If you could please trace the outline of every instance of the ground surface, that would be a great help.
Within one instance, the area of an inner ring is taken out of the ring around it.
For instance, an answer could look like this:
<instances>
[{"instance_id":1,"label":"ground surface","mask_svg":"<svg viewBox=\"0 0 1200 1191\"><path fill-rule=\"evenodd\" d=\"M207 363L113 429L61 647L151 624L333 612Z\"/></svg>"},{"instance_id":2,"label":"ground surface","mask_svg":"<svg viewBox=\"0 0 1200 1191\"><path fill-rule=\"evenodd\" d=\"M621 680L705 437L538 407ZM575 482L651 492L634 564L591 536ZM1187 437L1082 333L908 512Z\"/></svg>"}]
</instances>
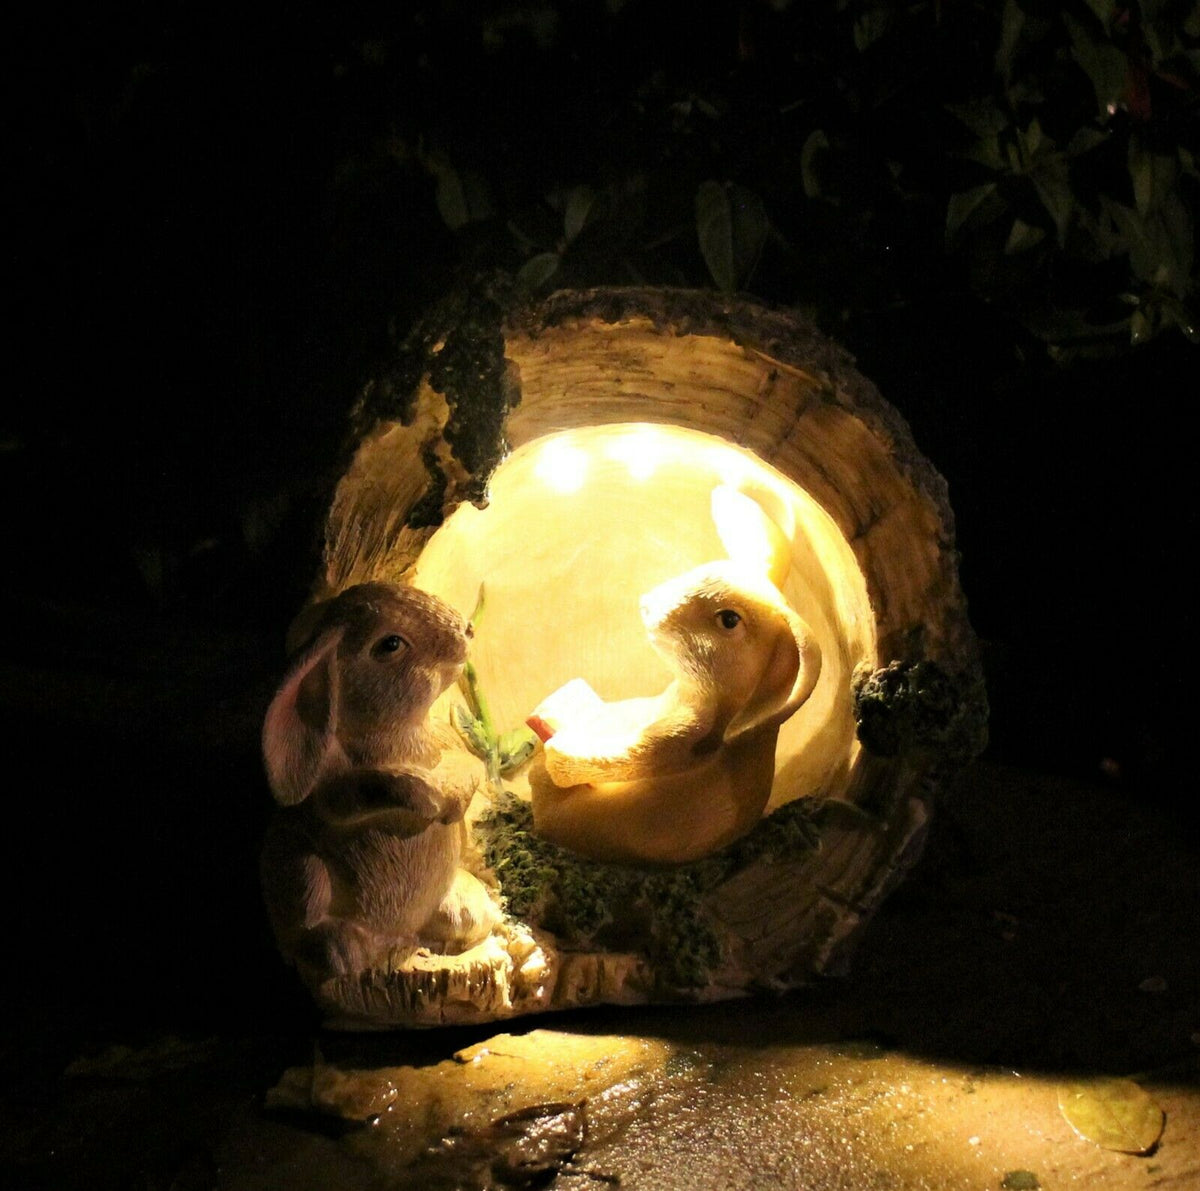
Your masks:
<instances>
[{"instance_id":1,"label":"ground surface","mask_svg":"<svg viewBox=\"0 0 1200 1191\"><path fill-rule=\"evenodd\" d=\"M191 1016L181 1033L170 1022L140 1027L65 1013L11 1021L5 1048L5 1186L39 1188L370 1188L508 1186L667 1188L1189 1188L1200 1186L1200 872L1194 841L1179 823L1094 786L980 764L943 809L921 867L876 917L847 979L785 997L689 1009L615 1009L471 1030L358 1037L320 1034L285 990L276 1014L215 1013L216 1033ZM1098 1075L1132 1077L1166 1113L1162 1139L1146 1157L1117 1153L1076 1135L1058 1110L1058 1083ZM536 1105L519 1120L493 1123Z\"/></svg>"}]
</instances>

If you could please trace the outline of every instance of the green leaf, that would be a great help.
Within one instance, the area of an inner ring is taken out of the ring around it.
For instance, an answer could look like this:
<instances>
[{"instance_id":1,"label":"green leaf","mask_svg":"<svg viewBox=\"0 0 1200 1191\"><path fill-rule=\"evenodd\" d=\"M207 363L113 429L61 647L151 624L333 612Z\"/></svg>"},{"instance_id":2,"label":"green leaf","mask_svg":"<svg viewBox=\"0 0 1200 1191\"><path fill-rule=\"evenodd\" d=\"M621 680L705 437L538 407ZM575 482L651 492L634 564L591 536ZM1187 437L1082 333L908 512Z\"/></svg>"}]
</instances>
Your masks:
<instances>
[{"instance_id":1,"label":"green leaf","mask_svg":"<svg viewBox=\"0 0 1200 1191\"><path fill-rule=\"evenodd\" d=\"M1072 215L1077 205L1070 187L1068 169L1065 161L1058 154L1042 160L1030 176L1041 202L1054 221L1059 245L1063 245Z\"/></svg>"},{"instance_id":2,"label":"green leaf","mask_svg":"<svg viewBox=\"0 0 1200 1191\"><path fill-rule=\"evenodd\" d=\"M1195 313L1182 304L1168 298L1163 305L1164 315L1170 315L1170 322L1174 323L1182 332L1189 343L1200 343L1200 318L1196 318Z\"/></svg>"},{"instance_id":3,"label":"green leaf","mask_svg":"<svg viewBox=\"0 0 1200 1191\"><path fill-rule=\"evenodd\" d=\"M456 704L451 707L451 718L455 728L473 752L482 759L486 759L490 751L491 745L483 726L465 707Z\"/></svg>"},{"instance_id":4,"label":"green leaf","mask_svg":"<svg viewBox=\"0 0 1200 1191\"><path fill-rule=\"evenodd\" d=\"M829 151L831 146L827 134L820 128L810 133L806 139L801 154L801 178L804 192L807 198L814 199L821 196L821 186L816 167L817 157Z\"/></svg>"},{"instance_id":5,"label":"green leaf","mask_svg":"<svg viewBox=\"0 0 1200 1191\"><path fill-rule=\"evenodd\" d=\"M568 194L564 213L564 234L568 243L574 240L587 224L589 215L592 211L596 196L591 187L581 186L572 189Z\"/></svg>"},{"instance_id":6,"label":"green leaf","mask_svg":"<svg viewBox=\"0 0 1200 1191\"><path fill-rule=\"evenodd\" d=\"M1141 1087L1127 1079L1100 1078L1058 1085L1058 1104L1064 1118L1081 1137L1106 1149L1133 1154L1146 1154L1157 1144L1164 1125L1164 1113L1157 1103Z\"/></svg>"},{"instance_id":7,"label":"green leaf","mask_svg":"<svg viewBox=\"0 0 1200 1191\"><path fill-rule=\"evenodd\" d=\"M1182 48L1178 33L1179 9L1182 5L1169 2L1163 3L1158 0L1140 0L1141 15L1140 30L1149 54L1149 60L1152 67L1156 67L1174 56Z\"/></svg>"},{"instance_id":8,"label":"green leaf","mask_svg":"<svg viewBox=\"0 0 1200 1191\"><path fill-rule=\"evenodd\" d=\"M470 617L469 622L473 629L478 629L486 608L486 584L481 582L478 589L476 602Z\"/></svg>"},{"instance_id":9,"label":"green leaf","mask_svg":"<svg viewBox=\"0 0 1200 1191\"><path fill-rule=\"evenodd\" d=\"M1156 223L1160 230L1161 254L1168 274L1167 285L1179 296L1186 297L1194 286L1193 269L1195 256L1194 223L1190 210L1177 190L1171 190L1163 195L1158 207Z\"/></svg>"},{"instance_id":10,"label":"green leaf","mask_svg":"<svg viewBox=\"0 0 1200 1191\"><path fill-rule=\"evenodd\" d=\"M546 285L559 269L560 257L557 252L545 252L536 255L527 260L517 274L517 283L528 290L537 290Z\"/></svg>"},{"instance_id":11,"label":"green leaf","mask_svg":"<svg viewBox=\"0 0 1200 1191\"><path fill-rule=\"evenodd\" d=\"M508 774L527 762L535 751L538 741L537 735L525 726L501 735L498 742L499 766L501 774Z\"/></svg>"},{"instance_id":12,"label":"green leaf","mask_svg":"<svg viewBox=\"0 0 1200 1191\"><path fill-rule=\"evenodd\" d=\"M1138 139L1134 138L1130 141L1128 153L1128 167L1132 182L1137 210L1144 217L1155 207L1167 202L1176 195L1179 169L1175 155L1151 152Z\"/></svg>"},{"instance_id":13,"label":"green leaf","mask_svg":"<svg viewBox=\"0 0 1200 1191\"><path fill-rule=\"evenodd\" d=\"M1024 311L1021 315L1021 321L1029 331L1048 344L1057 345L1060 349L1068 346L1076 353L1081 346L1086 351L1089 345L1101 345L1120 337L1125 337L1128 332L1128 320L1124 318L1105 324L1095 324L1080 309L1065 309L1056 306Z\"/></svg>"},{"instance_id":14,"label":"green leaf","mask_svg":"<svg viewBox=\"0 0 1200 1191\"><path fill-rule=\"evenodd\" d=\"M1032 74L1024 74L1015 79L1009 86L1007 90L1007 96L1010 106L1015 108L1021 105L1039 105L1045 102L1045 93L1040 76Z\"/></svg>"},{"instance_id":15,"label":"green leaf","mask_svg":"<svg viewBox=\"0 0 1200 1191\"><path fill-rule=\"evenodd\" d=\"M460 183L467 206L469 222L476 222L490 218L495 214L488 185L481 174L472 170L464 170L459 173Z\"/></svg>"},{"instance_id":16,"label":"green leaf","mask_svg":"<svg viewBox=\"0 0 1200 1191\"><path fill-rule=\"evenodd\" d=\"M719 182L709 180L702 183L698 189L695 199L696 224L700 250L711 275L719 288L727 293L736 290L736 277L733 241L733 214L729 194Z\"/></svg>"},{"instance_id":17,"label":"green leaf","mask_svg":"<svg viewBox=\"0 0 1200 1191\"><path fill-rule=\"evenodd\" d=\"M1007 158L1001 148L1000 139L997 135L978 139L972 147L965 155L968 159L973 160L996 172L1002 172L1007 168L1008 164Z\"/></svg>"},{"instance_id":18,"label":"green leaf","mask_svg":"<svg viewBox=\"0 0 1200 1191\"><path fill-rule=\"evenodd\" d=\"M856 18L853 29L854 45L861 54L882 37L890 27L892 20L892 11L889 5L882 5L869 9Z\"/></svg>"},{"instance_id":19,"label":"green leaf","mask_svg":"<svg viewBox=\"0 0 1200 1191\"><path fill-rule=\"evenodd\" d=\"M1167 296L1162 299L1161 305L1164 324L1176 326L1192 344L1200 343L1200 322L1192 311L1183 303L1171 297Z\"/></svg>"},{"instance_id":20,"label":"green leaf","mask_svg":"<svg viewBox=\"0 0 1200 1191\"><path fill-rule=\"evenodd\" d=\"M1105 237L1110 255L1128 253L1130 267L1135 276L1150 286L1169 290L1180 297L1187 297L1193 286L1192 271L1194 260L1194 224L1188 210L1177 191L1170 191L1162 197L1154 209L1144 219L1137 211L1114 201L1106 195L1100 194L1101 210L1111 229Z\"/></svg>"},{"instance_id":21,"label":"green leaf","mask_svg":"<svg viewBox=\"0 0 1200 1191\"><path fill-rule=\"evenodd\" d=\"M1010 81L1013 58L1025 21L1025 15L1017 0L1006 0L1003 12L1001 40L995 56L995 68L1006 87Z\"/></svg>"},{"instance_id":22,"label":"green leaf","mask_svg":"<svg viewBox=\"0 0 1200 1191\"><path fill-rule=\"evenodd\" d=\"M1014 255L1028 250L1034 247L1044 239L1045 233L1042 228L1030 225L1018 218L1014 220L1004 251L1008 255Z\"/></svg>"},{"instance_id":23,"label":"green leaf","mask_svg":"<svg viewBox=\"0 0 1200 1191\"><path fill-rule=\"evenodd\" d=\"M1072 55L1077 63L1087 74L1092 84L1102 118L1106 118L1115 111L1122 98L1128 69L1128 61L1125 54L1113 44L1094 35L1086 25L1065 12L1064 19L1071 37Z\"/></svg>"},{"instance_id":24,"label":"green leaf","mask_svg":"<svg viewBox=\"0 0 1200 1191\"><path fill-rule=\"evenodd\" d=\"M1128 167L1132 182L1136 209L1144 217L1149 210L1154 197L1154 172L1152 156L1144 147L1136 137L1130 139L1128 150Z\"/></svg>"},{"instance_id":25,"label":"green leaf","mask_svg":"<svg viewBox=\"0 0 1200 1191\"><path fill-rule=\"evenodd\" d=\"M1106 245L1112 255L1131 251L1134 245L1144 240L1144 229L1143 222L1135 210L1117 202L1104 193L1099 196L1101 210L1107 221Z\"/></svg>"},{"instance_id":26,"label":"green leaf","mask_svg":"<svg viewBox=\"0 0 1200 1191\"><path fill-rule=\"evenodd\" d=\"M470 208L463 182L459 175L445 159L439 157L429 159L436 180L435 201L443 221L450 230L457 230L470 221Z\"/></svg>"},{"instance_id":27,"label":"green leaf","mask_svg":"<svg viewBox=\"0 0 1200 1191\"><path fill-rule=\"evenodd\" d=\"M1039 121L1035 116L1025 130L1020 133L1020 138L1025 152L1030 159L1037 155L1039 151L1053 149L1053 142L1043 132Z\"/></svg>"},{"instance_id":28,"label":"green leaf","mask_svg":"<svg viewBox=\"0 0 1200 1191\"><path fill-rule=\"evenodd\" d=\"M1010 118L998 105L995 101L989 98L945 105L947 110L978 136L984 138L997 135L1009 126Z\"/></svg>"},{"instance_id":29,"label":"green leaf","mask_svg":"<svg viewBox=\"0 0 1200 1191\"><path fill-rule=\"evenodd\" d=\"M734 184L729 191L732 221L732 240L735 276L738 286L744 286L755 271L770 228L763 200L754 192L739 184Z\"/></svg>"},{"instance_id":30,"label":"green leaf","mask_svg":"<svg viewBox=\"0 0 1200 1191\"><path fill-rule=\"evenodd\" d=\"M1013 1170L1006 1173L1000 1185L1003 1191L1039 1191L1041 1185L1037 1177L1033 1172L1026 1170Z\"/></svg>"},{"instance_id":31,"label":"green leaf","mask_svg":"<svg viewBox=\"0 0 1200 1191\"><path fill-rule=\"evenodd\" d=\"M1105 30L1110 29L1116 12L1116 0L1086 0L1088 6L1100 21Z\"/></svg>"},{"instance_id":32,"label":"green leaf","mask_svg":"<svg viewBox=\"0 0 1200 1191\"><path fill-rule=\"evenodd\" d=\"M1109 139L1109 134L1099 129L1089 126L1085 126L1078 129L1072 136L1065 149L1066 156L1073 158L1084 154L1104 143Z\"/></svg>"},{"instance_id":33,"label":"green leaf","mask_svg":"<svg viewBox=\"0 0 1200 1191\"><path fill-rule=\"evenodd\" d=\"M997 187L995 183L986 184L952 195L948 205L946 223L947 238L953 238L959 231L977 212L981 212L985 205L996 195Z\"/></svg>"}]
</instances>

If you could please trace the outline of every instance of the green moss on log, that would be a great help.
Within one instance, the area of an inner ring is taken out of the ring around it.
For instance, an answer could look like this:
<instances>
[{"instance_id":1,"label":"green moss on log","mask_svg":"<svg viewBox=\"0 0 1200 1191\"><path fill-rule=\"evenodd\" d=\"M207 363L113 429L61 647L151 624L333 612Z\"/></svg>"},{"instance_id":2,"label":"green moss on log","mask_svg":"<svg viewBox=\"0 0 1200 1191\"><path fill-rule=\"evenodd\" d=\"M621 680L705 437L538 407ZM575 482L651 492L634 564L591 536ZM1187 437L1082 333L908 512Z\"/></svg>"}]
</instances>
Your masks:
<instances>
[{"instance_id":1,"label":"green moss on log","mask_svg":"<svg viewBox=\"0 0 1200 1191\"><path fill-rule=\"evenodd\" d=\"M764 857L795 858L820 847L815 818L820 808L804 799L789 804L762 821L752 832L721 852L689 864L653 869L612 865L586 859L535 835L530 805L507 795L476 825L477 837L489 867L496 873L510 914L550 929L569 947L618 950L637 945L651 962L663 991L703 987L721 963L724 948L704 901L722 881L751 862Z\"/></svg>"},{"instance_id":2,"label":"green moss on log","mask_svg":"<svg viewBox=\"0 0 1200 1191\"><path fill-rule=\"evenodd\" d=\"M855 678L853 703L859 738L869 751L881 757L894 757L919 750L936 754L938 767L957 768L976 758L986 746L988 706L982 676L979 672L950 675L933 661L897 662Z\"/></svg>"},{"instance_id":3,"label":"green moss on log","mask_svg":"<svg viewBox=\"0 0 1200 1191\"><path fill-rule=\"evenodd\" d=\"M501 275L455 289L413 328L395 354L365 386L352 418L353 439L359 440L380 422L397 421L408 426L415 416L417 395L423 378L445 398L450 414L442 437L468 477L456 495L480 506L486 502L489 479L506 452L505 425L509 411L521 400L515 371L505 357L504 322L512 304L510 283ZM431 482L424 496L409 513L408 523L413 529L440 525L447 486L445 471L431 451L423 457Z\"/></svg>"},{"instance_id":4,"label":"green moss on log","mask_svg":"<svg viewBox=\"0 0 1200 1191\"><path fill-rule=\"evenodd\" d=\"M422 453L422 459L429 481L421 497L414 503L407 516L407 523L413 530L439 526L443 523L445 501L448 484L446 475L438 459L436 450L428 446Z\"/></svg>"}]
</instances>

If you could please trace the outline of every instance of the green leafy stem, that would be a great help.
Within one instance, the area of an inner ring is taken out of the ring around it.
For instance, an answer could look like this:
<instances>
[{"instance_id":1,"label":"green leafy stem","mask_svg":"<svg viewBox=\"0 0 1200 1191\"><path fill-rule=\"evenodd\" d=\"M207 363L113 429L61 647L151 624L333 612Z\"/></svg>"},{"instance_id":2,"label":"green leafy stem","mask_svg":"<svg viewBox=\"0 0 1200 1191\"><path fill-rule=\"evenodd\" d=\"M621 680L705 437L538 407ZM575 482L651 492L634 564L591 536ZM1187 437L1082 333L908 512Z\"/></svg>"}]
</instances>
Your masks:
<instances>
[{"instance_id":1,"label":"green leafy stem","mask_svg":"<svg viewBox=\"0 0 1200 1191\"><path fill-rule=\"evenodd\" d=\"M538 737L525 726L502 733L498 733L474 663L469 660L464 665L460 686L467 701L467 706L455 705L451 712L452 722L469 749L484 762L488 787L495 796L504 792L502 778L518 769L531 758L536 747ZM470 623L477 630L485 608L485 592L482 583Z\"/></svg>"}]
</instances>

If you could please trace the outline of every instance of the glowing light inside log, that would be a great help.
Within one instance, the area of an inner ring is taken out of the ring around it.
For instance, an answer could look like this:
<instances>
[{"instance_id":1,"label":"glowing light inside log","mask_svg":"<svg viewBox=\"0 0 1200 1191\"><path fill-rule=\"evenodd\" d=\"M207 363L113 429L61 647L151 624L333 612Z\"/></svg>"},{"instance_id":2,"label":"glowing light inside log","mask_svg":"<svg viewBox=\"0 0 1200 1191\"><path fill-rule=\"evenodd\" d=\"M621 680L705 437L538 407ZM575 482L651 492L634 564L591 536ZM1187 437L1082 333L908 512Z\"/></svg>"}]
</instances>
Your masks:
<instances>
[{"instance_id":1,"label":"glowing light inside log","mask_svg":"<svg viewBox=\"0 0 1200 1191\"><path fill-rule=\"evenodd\" d=\"M618 423L549 434L517 447L492 477L489 507L460 506L424 547L413 579L416 586L436 594L469 617L484 583L488 607L477 628L471 654L494 717L504 731L519 726L550 693L581 676L606 702L639 697L665 689L672 676L649 642L639 608L642 595L701 564L744 554L751 543L767 574L817 636L823 659L820 681L811 698L780 730L773 802L811 794L836 795L849 774L857 751L850 679L859 663L875 664L874 620L854 551L836 525L805 491L751 453L717 437L664 424ZM509 784L523 794L525 779L519 771ZM773 524L764 530L760 509Z\"/></svg>"},{"instance_id":2,"label":"glowing light inside log","mask_svg":"<svg viewBox=\"0 0 1200 1191\"><path fill-rule=\"evenodd\" d=\"M588 454L563 437L548 441L542 448L534 469L537 476L549 487L559 494L568 495L581 490L587 478L589 459Z\"/></svg>"},{"instance_id":3,"label":"glowing light inside log","mask_svg":"<svg viewBox=\"0 0 1200 1191\"><path fill-rule=\"evenodd\" d=\"M642 481L649 480L667 456L668 446L664 436L651 427L640 427L618 437L607 445L606 450L608 457L624 465L633 480Z\"/></svg>"}]
</instances>

